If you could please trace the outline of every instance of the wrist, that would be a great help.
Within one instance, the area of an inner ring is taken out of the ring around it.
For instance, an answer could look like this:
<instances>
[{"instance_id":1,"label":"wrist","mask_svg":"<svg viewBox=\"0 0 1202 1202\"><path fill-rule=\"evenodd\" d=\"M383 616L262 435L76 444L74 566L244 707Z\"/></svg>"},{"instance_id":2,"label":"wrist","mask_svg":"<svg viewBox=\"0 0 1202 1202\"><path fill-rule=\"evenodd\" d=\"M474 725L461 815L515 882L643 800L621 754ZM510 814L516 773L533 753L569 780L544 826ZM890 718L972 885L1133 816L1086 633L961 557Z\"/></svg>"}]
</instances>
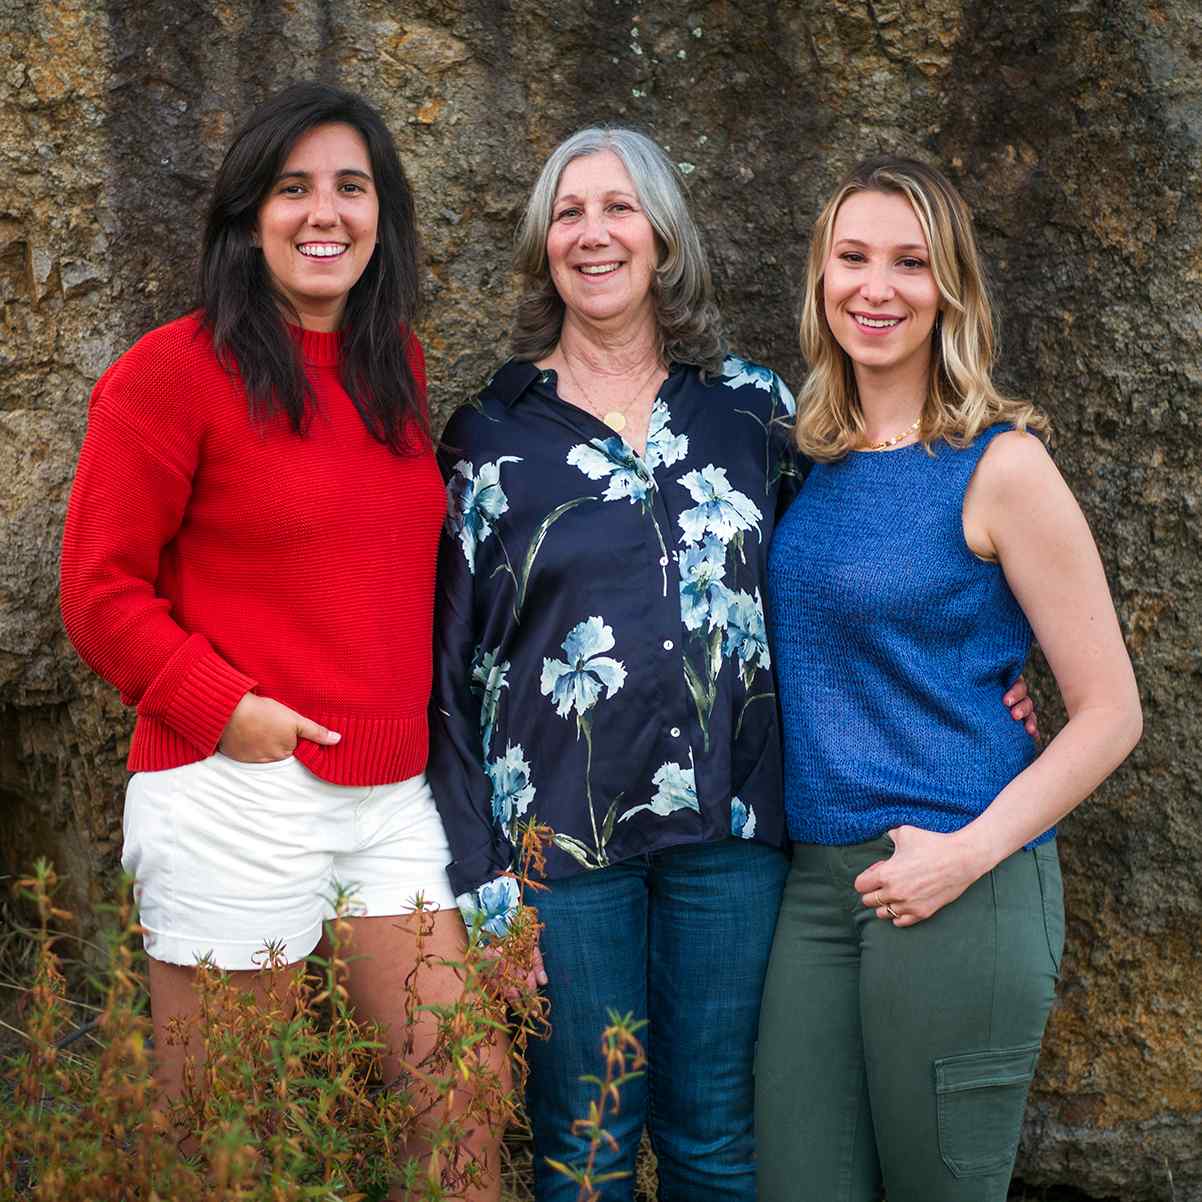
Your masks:
<instances>
[{"instance_id":1,"label":"wrist","mask_svg":"<svg viewBox=\"0 0 1202 1202\"><path fill-rule=\"evenodd\" d=\"M960 857L966 872L974 881L992 870L1005 856L1005 851L997 845L997 841L987 827L977 820L955 832L950 837Z\"/></svg>"}]
</instances>

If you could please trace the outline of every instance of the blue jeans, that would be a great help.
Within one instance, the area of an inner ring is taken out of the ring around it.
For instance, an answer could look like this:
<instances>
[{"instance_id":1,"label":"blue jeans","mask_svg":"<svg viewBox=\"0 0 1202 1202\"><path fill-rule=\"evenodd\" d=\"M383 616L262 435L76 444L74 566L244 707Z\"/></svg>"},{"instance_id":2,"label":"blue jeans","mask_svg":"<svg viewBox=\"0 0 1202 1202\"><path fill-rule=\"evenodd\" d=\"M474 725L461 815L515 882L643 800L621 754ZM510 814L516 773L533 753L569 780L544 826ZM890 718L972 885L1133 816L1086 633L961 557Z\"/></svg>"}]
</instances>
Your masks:
<instances>
[{"instance_id":1,"label":"blue jeans","mask_svg":"<svg viewBox=\"0 0 1202 1202\"><path fill-rule=\"evenodd\" d=\"M633 1172L642 1130L646 1122L657 1158L660 1202L755 1202L753 1067L761 992L788 862L784 851L733 838L714 843L673 847L559 881L537 896L550 1001L551 1037L530 1045L527 1102L534 1133L535 1191L538 1202L575 1202L578 1187L546 1164L546 1156L582 1168L587 1158L587 1140L571 1132L572 1120L586 1116L598 1089L579 1080L584 1074L605 1075L599 1041L611 1009L650 1020L640 1035L648 1056L647 1073L621 1089L621 1110L605 1122L618 1151L602 1146L594 1163L594 1173ZM599 1186L603 1202L622 1202L633 1197L633 1175Z\"/></svg>"}]
</instances>

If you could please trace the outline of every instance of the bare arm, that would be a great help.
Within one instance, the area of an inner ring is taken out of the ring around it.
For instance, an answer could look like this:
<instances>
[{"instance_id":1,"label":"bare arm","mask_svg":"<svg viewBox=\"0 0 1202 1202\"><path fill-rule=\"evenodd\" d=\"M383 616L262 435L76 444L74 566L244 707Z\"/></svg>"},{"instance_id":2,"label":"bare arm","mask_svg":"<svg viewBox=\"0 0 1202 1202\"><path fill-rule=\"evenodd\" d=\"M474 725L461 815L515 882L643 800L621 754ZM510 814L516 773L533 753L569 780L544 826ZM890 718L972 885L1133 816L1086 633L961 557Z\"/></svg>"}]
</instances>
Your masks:
<instances>
[{"instance_id":1,"label":"bare arm","mask_svg":"<svg viewBox=\"0 0 1202 1202\"><path fill-rule=\"evenodd\" d=\"M1096 546L1080 508L1040 441L1020 433L999 435L983 457L965 500L965 531L974 552L997 558L1049 664L1065 703L1069 721L1034 762L1007 785L981 815L955 834L943 835L904 826L891 833L898 849L892 858L872 866L857 879L856 887L881 917L893 917L884 904L892 905L897 925L910 925L931 915L1008 856L1047 830L1099 786L1123 761L1141 736L1142 718L1137 688Z\"/></svg>"}]
</instances>

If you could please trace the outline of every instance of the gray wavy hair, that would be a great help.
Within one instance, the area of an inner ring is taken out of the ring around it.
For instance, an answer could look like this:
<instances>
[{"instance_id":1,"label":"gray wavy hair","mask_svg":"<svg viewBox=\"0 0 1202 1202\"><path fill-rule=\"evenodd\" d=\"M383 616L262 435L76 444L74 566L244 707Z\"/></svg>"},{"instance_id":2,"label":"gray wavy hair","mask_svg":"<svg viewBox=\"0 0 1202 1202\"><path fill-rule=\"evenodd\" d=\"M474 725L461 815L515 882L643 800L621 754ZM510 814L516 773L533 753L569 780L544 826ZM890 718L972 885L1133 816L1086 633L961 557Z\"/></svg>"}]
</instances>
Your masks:
<instances>
[{"instance_id":1,"label":"gray wavy hair","mask_svg":"<svg viewBox=\"0 0 1202 1202\"><path fill-rule=\"evenodd\" d=\"M685 200L682 178L674 164L654 141L637 131L619 127L593 127L578 131L559 144L546 160L529 198L517 236L514 262L525 283L510 338L512 355L518 359L532 361L549 356L559 342L565 307L551 277L546 248L556 194L563 171L574 159L609 150L621 160L631 178L642 207L656 235L661 254L654 275L652 291L660 354L665 363L678 362L695 365L707 373L720 374L725 348L722 318L715 300L707 256Z\"/></svg>"}]
</instances>

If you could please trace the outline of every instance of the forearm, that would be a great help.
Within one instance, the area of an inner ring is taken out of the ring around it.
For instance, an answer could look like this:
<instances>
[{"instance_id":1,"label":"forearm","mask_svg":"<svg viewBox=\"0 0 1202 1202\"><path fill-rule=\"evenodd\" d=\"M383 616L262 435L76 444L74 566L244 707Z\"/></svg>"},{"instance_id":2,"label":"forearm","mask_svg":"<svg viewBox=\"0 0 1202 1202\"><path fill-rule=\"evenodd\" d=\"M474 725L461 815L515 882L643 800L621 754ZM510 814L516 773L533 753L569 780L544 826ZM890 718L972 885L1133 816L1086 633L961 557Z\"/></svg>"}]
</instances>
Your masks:
<instances>
[{"instance_id":1,"label":"forearm","mask_svg":"<svg viewBox=\"0 0 1202 1202\"><path fill-rule=\"evenodd\" d=\"M1122 763L1139 739L1143 724L1137 698L1120 704L1087 706L1078 710L1037 759L1005 787L983 813L953 837L982 875L1057 823L1091 793Z\"/></svg>"}]
</instances>

